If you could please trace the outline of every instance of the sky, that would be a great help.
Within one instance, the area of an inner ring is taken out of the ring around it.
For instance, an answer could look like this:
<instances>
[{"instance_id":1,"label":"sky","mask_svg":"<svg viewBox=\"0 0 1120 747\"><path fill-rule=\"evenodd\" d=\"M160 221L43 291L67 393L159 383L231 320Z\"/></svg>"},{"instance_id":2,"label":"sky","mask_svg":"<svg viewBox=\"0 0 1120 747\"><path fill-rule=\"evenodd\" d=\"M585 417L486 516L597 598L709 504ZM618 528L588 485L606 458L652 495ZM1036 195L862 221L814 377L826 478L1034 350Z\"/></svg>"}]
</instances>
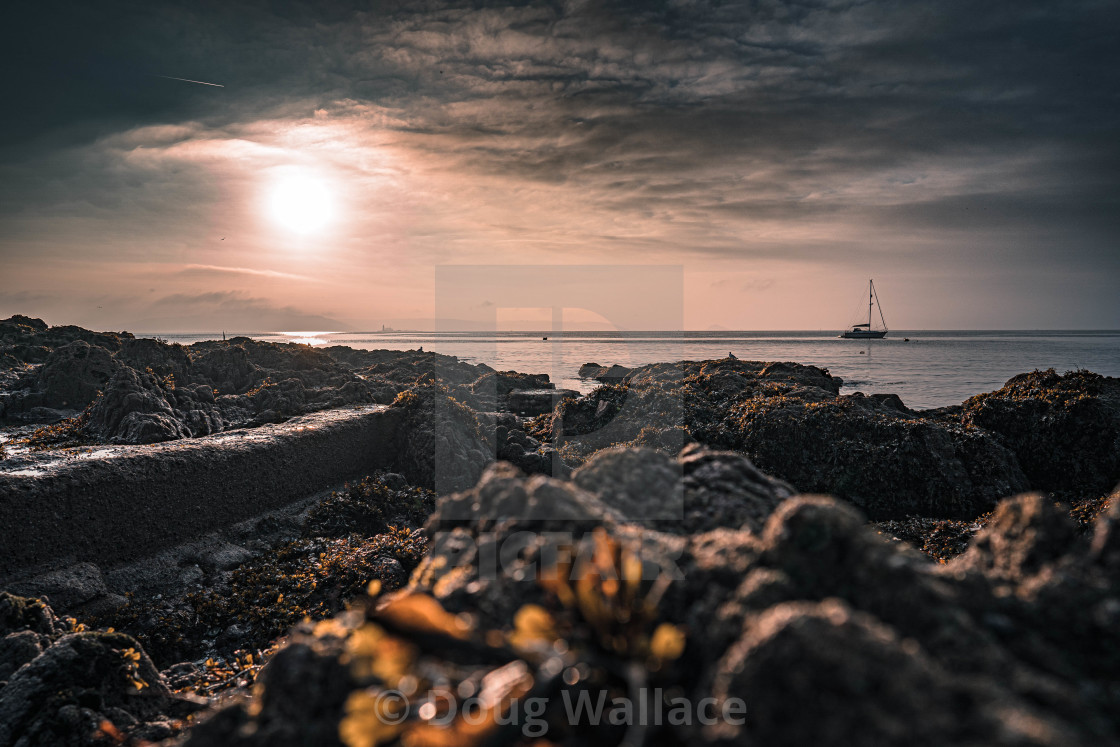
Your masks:
<instances>
[{"instance_id":1,"label":"sky","mask_svg":"<svg viewBox=\"0 0 1120 747\"><path fill-rule=\"evenodd\" d=\"M0 317L22 312L59 324L139 331L361 330L430 324L440 306L436 276L452 265L504 268L562 265L595 279L599 267L679 266L683 290L663 297L635 282L616 286L621 302L677 304L684 329L839 329L850 323L873 277L887 322L897 329L1120 329L1120 5L1111 0L1001 1L613 2L167 2L27 3L5 10L0 130ZM486 308L508 306L498 281Z\"/></svg>"}]
</instances>

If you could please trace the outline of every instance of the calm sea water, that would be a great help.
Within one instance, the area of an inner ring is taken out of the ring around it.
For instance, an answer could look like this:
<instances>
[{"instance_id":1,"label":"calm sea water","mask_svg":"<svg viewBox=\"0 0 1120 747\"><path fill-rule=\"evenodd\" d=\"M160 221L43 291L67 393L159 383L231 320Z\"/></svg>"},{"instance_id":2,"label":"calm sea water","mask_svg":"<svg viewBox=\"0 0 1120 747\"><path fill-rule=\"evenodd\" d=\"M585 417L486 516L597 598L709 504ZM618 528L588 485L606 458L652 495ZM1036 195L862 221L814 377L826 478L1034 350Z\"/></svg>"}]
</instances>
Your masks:
<instances>
[{"instance_id":1,"label":"calm sea water","mask_svg":"<svg viewBox=\"0 0 1120 747\"><path fill-rule=\"evenodd\" d=\"M1036 369L1056 368L1059 372L1082 368L1111 376L1120 376L1120 331L892 331L886 340L858 341L837 339L834 332L634 332L583 332L415 333L295 332L250 334L257 339L278 342L296 341L318 346L340 344L359 349L418 349L453 355L467 362L488 364L498 369L548 374L558 386L589 392L596 384L577 378L578 367L587 362L633 366L649 363L720 358L732 353L743 360L788 361L825 367L845 380L843 392L896 393L912 408L923 409L958 404L975 394L996 389L1015 374ZM158 334L164 340L186 344L216 337L211 334Z\"/></svg>"}]
</instances>

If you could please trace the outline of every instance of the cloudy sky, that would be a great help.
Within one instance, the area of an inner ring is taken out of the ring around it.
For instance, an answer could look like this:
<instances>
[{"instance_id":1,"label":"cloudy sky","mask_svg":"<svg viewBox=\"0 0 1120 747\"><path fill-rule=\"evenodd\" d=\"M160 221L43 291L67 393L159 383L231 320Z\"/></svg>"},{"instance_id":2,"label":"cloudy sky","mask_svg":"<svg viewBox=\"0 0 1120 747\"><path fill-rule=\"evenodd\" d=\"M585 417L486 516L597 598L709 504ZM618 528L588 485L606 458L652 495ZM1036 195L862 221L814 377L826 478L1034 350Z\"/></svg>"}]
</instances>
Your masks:
<instances>
[{"instance_id":1,"label":"cloudy sky","mask_svg":"<svg viewBox=\"0 0 1120 747\"><path fill-rule=\"evenodd\" d=\"M26 312L57 323L148 331L363 329L433 316L438 265L681 265L685 328L809 329L842 327L873 276L894 328L1120 328L1120 6L1111 0L1053 2L869 1L409 3L155 2L31 3L5 11L0 149L0 316Z\"/></svg>"}]
</instances>

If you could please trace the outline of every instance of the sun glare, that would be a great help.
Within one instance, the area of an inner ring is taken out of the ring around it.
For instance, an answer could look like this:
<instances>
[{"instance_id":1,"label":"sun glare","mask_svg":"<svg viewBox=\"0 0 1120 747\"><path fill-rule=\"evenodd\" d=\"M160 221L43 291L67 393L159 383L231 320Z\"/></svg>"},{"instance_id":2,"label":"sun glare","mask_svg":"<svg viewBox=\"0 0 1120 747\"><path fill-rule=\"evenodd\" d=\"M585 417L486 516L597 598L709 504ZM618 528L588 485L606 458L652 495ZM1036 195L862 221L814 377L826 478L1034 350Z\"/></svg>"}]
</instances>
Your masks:
<instances>
[{"instance_id":1,"label":"sun glare","mask_svg":"<svg viewBox=\"0 0 1120 747\"><path fill-rule=\"evenodd\" d=\"M284 176L272 185L268 198L268 208L271 218L281 227L297 234L308 234L323 229L332 222L335 213L333 197L327 185L320 177L304 174L290 174Z\"/></svg>"}]
</instances>

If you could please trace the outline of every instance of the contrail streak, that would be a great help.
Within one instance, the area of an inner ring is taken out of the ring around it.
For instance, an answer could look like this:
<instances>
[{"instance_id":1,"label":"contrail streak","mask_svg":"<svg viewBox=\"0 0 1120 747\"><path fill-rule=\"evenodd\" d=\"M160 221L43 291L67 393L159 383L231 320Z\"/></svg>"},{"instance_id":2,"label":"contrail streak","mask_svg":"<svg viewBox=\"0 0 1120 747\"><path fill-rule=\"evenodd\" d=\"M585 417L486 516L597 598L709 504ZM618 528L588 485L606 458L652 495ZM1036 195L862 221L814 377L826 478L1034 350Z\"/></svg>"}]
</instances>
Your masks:
<instances>
[{"instance_id":1,"label":"contrail streak","mask_svg":"<svg viewBox=\"0 0 1120 747\"><path fill-rule=\"evenodd\" d=\"M201 81L162 75L156 75L155 77L186 82L189 82L204 85L218 87L224 87L224 85Z\"/></svg>"}]
</instances>

